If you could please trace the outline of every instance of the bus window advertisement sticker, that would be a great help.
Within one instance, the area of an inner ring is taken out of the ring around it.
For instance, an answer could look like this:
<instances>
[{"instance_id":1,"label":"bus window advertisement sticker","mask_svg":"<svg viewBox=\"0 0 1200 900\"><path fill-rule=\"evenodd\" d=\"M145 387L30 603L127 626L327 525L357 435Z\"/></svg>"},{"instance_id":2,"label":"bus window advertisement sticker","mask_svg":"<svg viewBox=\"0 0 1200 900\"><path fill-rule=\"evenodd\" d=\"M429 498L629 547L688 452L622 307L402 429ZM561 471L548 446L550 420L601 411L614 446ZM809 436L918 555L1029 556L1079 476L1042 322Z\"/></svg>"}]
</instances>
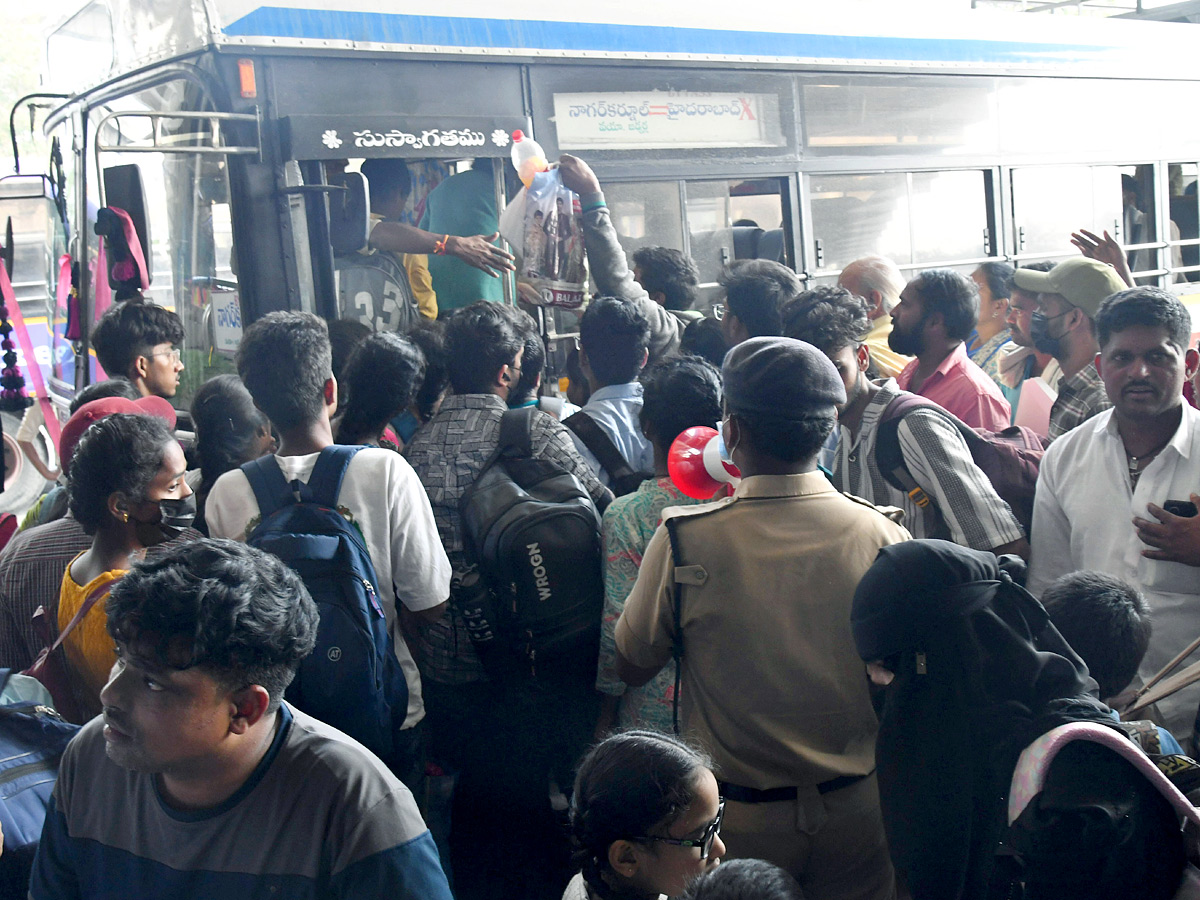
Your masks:
<instances>
[{"instance_id":1,"label":"bus window advertisement sticker","mask_svg":"<svg viewBox=\"0 0 1200 900\"><path fill-rule=\"evenodd\" d=\"M228 353L235 353L239 347L243 332L242 318L238 292L234 291L214 292L212 296L212 314L214 326L214 349L219 352Z\"/></svg>"},{"instance_id":2,"label":"bus window advertisement sticker","mask_svg":"<svg viewBox=\"0 0 1200 900\"><path fill-rule=\"evenodd\" d=\"M587 149L645 149L767 147L783 146L786 142L780 128L779 101L776 94L673 92L643 92L554 94L555 120L559 147L564 150Z\"/></svg>"}]
</instances>

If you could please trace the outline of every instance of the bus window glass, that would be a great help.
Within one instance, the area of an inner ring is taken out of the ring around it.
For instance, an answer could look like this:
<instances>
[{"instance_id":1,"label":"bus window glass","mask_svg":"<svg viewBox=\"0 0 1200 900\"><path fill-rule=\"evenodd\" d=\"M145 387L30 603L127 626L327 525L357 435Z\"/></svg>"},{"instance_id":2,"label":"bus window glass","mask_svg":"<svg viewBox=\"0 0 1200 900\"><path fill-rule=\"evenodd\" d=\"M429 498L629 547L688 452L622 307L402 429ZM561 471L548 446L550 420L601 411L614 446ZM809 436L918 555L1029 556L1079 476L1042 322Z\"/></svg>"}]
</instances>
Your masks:
<instances>
[{"instance_id":1,"label":"bus window glass","mask_svg":"<svg viewBox=\"0 0 1200 900\"><path fill-rule=\"evenodd\" d=\"M814 246L820 247L816 269L840 269L853 260L869 255L884 255L901 264L911 261L910 208L907 187L907 176L903 173L864 175L812 175L810 182L810 192Z\"/></svg>"},{"instance_id":2,"label":"bus window glass","mask_svg":"<svg viewBox=\"0 0 1200 900\"><path fill-rule=\"evenodd\" d=\"M728 182L688 182L686 186L686 210L690 255L697 265L701 284L707 285L715 283L723 267L734 259L733 218L731 214L731 201Z\"/></svg>"},{"instance_id":3,"label":"bus window glass","mask_svg":"<svg viewBox=\"0 0 1200 900\"><path fill-rule=\"evenodd\" d=\"M985 172L975 171L921 172L911 174L910 206L911 210L913 263L930 263L969 259L988 255L984 231L988 226Z\"/></svg>"},{"instance_id":4,"label":"bus window glass","mask_svg":"<svg viewBox=\"0 0 1200 900\"><path fill-rule=\"evenodd\" d=\"M683 220L678 181L605 184L605 196L620 243L628 256L642 246L662 246L681 249L684 245L682 227Z\"/></svg>"},{"instance_id":5,"label":"bus window glass","mask_svg":"<svg viewBox=\"0 0 1200 900\"><path fill-rule=\"evenodd\" d=\"M885 155L995 153L999 141L993 78L913 79L902 76L819 76L802 82L804 153L813 156L874 156Z\"/></svg>"},{"instance_id":6,"label":"bus window glass","mask_svg":"<svg viewBox=\"0 0 1200 900\"><path fill-rule=\"evenodd\" d=\"M1014 243L1019 255L1029 258L1039 254L1055 255L1064 258L1076 253L1070 242L1070 234L1082 227L1099 233L1106 230L1123 240L1120 170L1114 166L1085 167L1081 166L1023 167L1012 171Z\"/></svg>"},{"instance_id":7,"label":"bus window glass","mask_svg":"<svg viewBox=\"0 0 1200 900\"><path fill-rule=\"evenodd\" d=\"M233 248L227 165L223 155L189 153L187 148L207 145L209 133L202 119L169 118L160 121L159 144L168 143L175 149L159 151L122 151L122 146L143 147L152 140L153 120L135 113L148 108L160 95L156 90L123 101L123 110L132 114L108 119L96 137L104 145L118 148L100 152L100 168L131 164L139 166L152 247L143 249L151 272L151 285L145 293L147 300L174 310L184 322L183 370L174 404L185 410L198 386L213 375L234 371L233 358L241 332L241 309Z\"/></svg>"},{"instance_id":8,"label":"bus window glass","mask_svg":"<svg viewBox=\"0 0 1200 900\"><path fill-rule=\"evenodd\" d=\"M1157 270L1159 255L1157 248L1145 246L1157 240L1154 170L1153 165L1120 166L1122 206L1122 243L1127 249L1127 256L1129 264L1138 284L1157 284L1159 279L1155 275L1136 277L1141 273Z\"/></svg>"},{"instance_id":9,"label":"bus window glass","mask_svg":"<svg viewBox=\"0 0 1200 900\"><path fill-rule=\"evenodd\" d=\"M1175 274L1174 282L1200 282L1200 207L1197 196L1198 178L1200 174L1200 166L1193 162L1170 164L1169 169L1170 220L1172 229L1171 240L1172 245L1171 268L1186 270Z\"/></svg>"}]
</instances>

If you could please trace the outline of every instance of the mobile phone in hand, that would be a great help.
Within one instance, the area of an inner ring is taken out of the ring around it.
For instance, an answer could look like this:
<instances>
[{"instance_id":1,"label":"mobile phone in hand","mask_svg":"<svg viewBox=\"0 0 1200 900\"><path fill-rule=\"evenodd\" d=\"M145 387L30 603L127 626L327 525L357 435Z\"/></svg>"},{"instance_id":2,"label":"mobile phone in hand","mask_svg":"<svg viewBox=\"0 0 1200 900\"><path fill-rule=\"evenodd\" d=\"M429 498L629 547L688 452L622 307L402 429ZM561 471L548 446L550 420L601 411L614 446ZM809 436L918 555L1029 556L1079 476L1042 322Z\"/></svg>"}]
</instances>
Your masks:
<instances>
[{"instance_id":1,"label":"mobile phone in hand","mask_svg":"<svg viewBox=\"0 0 1200 900\"><path fill-rule=\"evenodd\" d=\"M1176 516L1187 518L1195 517L1198 512L1196 504L1190 501L1178 500L1167 500L1162 504L1162 508L1166 511Z\"/></svg>"}]
</instances>

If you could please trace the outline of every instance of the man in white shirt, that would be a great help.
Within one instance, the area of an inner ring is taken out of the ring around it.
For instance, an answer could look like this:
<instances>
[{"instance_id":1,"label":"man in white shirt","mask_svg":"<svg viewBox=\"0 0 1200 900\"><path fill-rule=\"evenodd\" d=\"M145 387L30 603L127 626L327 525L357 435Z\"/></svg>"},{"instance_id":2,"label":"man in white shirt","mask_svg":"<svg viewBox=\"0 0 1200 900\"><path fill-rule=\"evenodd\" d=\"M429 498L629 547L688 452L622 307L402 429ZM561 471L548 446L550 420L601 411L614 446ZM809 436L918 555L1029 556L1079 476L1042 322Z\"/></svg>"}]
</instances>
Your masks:
<instances>
[{"instance_id":1,"label":"man in white shirt","mask_svg":"<svg viewBox=\"0 0 1200 900\"><path fill-rule=\"evenodd\" d=\"M338 508L361 532L378 579L383 608L409 691L408 713L402 729L408 750L407 771L396 773L415 789L424 770L421 731L416 730L425 715L418 670L401 631L396 599L420 621L434 622L441 618L449 595L450 565L438 534L429 500L413 469L391 449L365 448L356 453L347 470L338 495ZM331 353L326 323L311 313L279 312L266 315L246 331L239 349L238 370L257 406L269 417L281 436L279 449L275 457L286 479L308 482L321 450L334 443L328 417L337 408L337 384L331 373ZM211 536L244 540L260 521L259 505L244 473L237 468L219 477L206 502L205 513Z\"/></svg>"},{"instance_id":2,"label":"man in white shirt","mask_svg":"<svg viewBox=\"0 0 1200 900\"><path fill-rule=\"evenodd\" d=\"M590 398L579 413L564 420L580 455L603 484L619 495L636 490L636 482L653 474L653 448L640 429L639 418L642 407L642 386L636 379L648 360L649 323L634 301L613 297L601 297L593 300L580 321L580 364L591 390ZM617 450L620 459L608 460L606 450ZM601 434L587 427L594 423ZM612 447L601 447L605 438Z\"/></svg>"},{"instance_id":3,"label":"man in white shirt","mask_svg":"<svg viewBox=\"0 0 1200 900\"><path fill-rule=\"evenodd\" d=\"M1037 596L1057 577L1078 570L1099 570L1132 582L1142 590L1153 611L1153 635L1140 671L1142 678L1152 675L1200 633L1200 557L1195 550L1200 519L1175 515L1162 509L1168 501L1189 501L1200 482L1200 414L1182 399L1182 381L1196 372L1200 355L1188 346L1192 324L1188 311L1175 296L1158 288L1142 287L1116 292L1099 309L1095 321L1100 350L1095 362L1112 406L1052 443L1041 464L1034 511L1029 589ZM1158 705L1166 727L1178 736L1189 733L1200 695L1200 687L1179 692Z\"/></svg>"}]
</instances>

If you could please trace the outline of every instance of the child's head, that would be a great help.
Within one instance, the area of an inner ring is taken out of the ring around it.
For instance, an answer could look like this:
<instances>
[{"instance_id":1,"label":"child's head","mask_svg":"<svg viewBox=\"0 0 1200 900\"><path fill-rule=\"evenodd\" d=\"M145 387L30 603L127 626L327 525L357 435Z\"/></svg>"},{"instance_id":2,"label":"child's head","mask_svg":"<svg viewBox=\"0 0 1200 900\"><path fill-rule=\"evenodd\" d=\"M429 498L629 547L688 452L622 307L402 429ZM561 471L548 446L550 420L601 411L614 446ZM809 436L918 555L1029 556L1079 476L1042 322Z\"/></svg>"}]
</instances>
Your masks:
<instances>
[{"instance_id":1,"label":"child's head","mask_svg":"<svg viewBox=\"0 0 1200 900\"><path fill-rule=\"evenodd\" d=\"M798 883L789 873L768 861L757 859L739 859L725 863L695 880L680 900L803 900L804 895Z\"/></svg>"},{"instance_id":2,"label":"child's head","mask_svg":"<svg viewBox=\"0 0 1200 900\"><path fill-rule=\"evenodd\" d=\"M723 806L708 758L676 739L650 731L632 731L611 736L591 750L581 762L576 779L571 815L572 831L585 878L601 894L611 893L613 888L623 895L678 896L694 878L716 865L726 849L718 834Z\"/></svg>"},{"instance_id":3,"label":"child's head","mask_svg":"<svg viewBox=\"0 0 1200 900\"><path fill-rule=\"evenodd\" d=\"M309 312L281 312L268 313L247 329L240 344L237 359L238 372L256 404L282 433L306 426L328 415L328 407L337 400L332 373L331 348L326 321Z\"/></svg>"},{"instance_id":4,"label":"child's head","mask_svg":"<svg viewBox=\"0 0 1200 900\"><path fill-rule=\"evenodd\" d=\"M1080 571L1061 577L1046 589L1041 599L1056 628L1083 660L1099 685L1101 699L1114 697L1127 687L1132 680L1146 652L1151 634L1150 608L1140 593L1124 580L1096 571Z\"/></svg>"}]
</instances>

